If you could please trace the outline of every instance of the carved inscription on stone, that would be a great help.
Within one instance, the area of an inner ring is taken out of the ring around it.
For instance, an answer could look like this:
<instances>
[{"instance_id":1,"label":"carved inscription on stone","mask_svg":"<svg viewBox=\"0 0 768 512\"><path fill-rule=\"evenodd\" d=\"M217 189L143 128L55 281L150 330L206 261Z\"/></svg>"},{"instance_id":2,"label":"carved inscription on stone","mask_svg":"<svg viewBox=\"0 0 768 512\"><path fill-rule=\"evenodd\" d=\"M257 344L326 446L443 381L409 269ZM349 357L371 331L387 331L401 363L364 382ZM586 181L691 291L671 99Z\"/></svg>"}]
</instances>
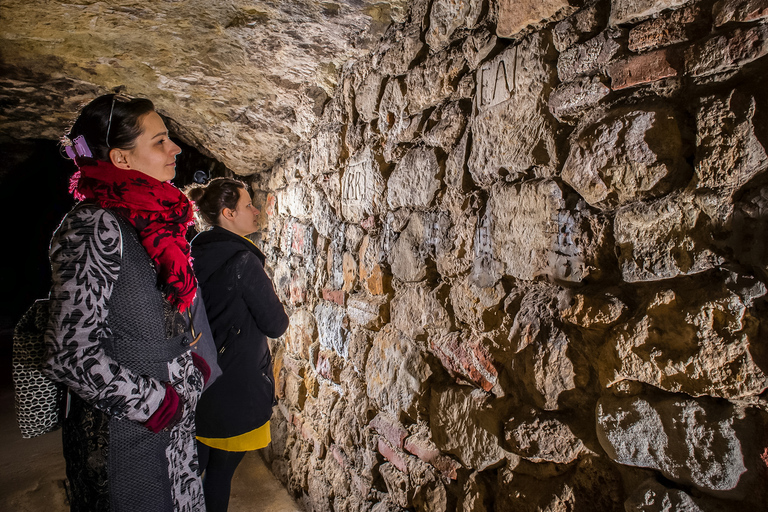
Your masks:
<instances>
[{"instance_id":1,"label":"carved inscription on stone","mask_svg":"<svg viewBox=\"0 0 768 512\"><path fill-rule=\"evenodd\" d=\"M358 223L368 216L379 212L383 197L384 182L380 172L379 167L370 148L366 148L351 158L342 177L341 191L342 199L342 215L345 220Z\"/></svg>"},{"instance_id":2,"label":"carved inscription on stone","mask_svg":"<svg viewBox=\"0 0 768 512\"><path fill-rule=\"evenodd\" d=\"M545 88L553 86L555 79L552 63L546 60L552 46L540 34L534 34L519 44L508 48L495 58L487 62L478 69L476 77L476 114L473 121L473 143L468 166L475 182L483 186L489 186L502 175L513 180L534 166L555 168L557 161L553 131L554 121L543 102Z\"/></svg>"}]
</instances>

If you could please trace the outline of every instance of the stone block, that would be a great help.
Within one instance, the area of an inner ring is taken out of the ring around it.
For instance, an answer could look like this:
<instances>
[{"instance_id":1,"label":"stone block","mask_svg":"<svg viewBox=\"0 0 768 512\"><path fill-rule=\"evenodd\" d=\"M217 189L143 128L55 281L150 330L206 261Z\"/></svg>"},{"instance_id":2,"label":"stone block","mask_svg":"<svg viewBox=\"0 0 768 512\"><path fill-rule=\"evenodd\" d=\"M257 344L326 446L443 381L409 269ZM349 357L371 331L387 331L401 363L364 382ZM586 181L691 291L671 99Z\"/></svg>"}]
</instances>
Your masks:
<instances>
[{"instance_id":1,"label":"stone block","mask_svg":"<svg viewBox=\"0 0 768 512\"><path fill-rule=\"evenodd\" d=\"M368 396L379 409L400 420L406 417L415 420L419 415L419 400L425 394L428 387L427 381L432 372L423 355L414 343L389 324L374 336L373 343L367 358L365 373Z\"/></svg>"},{"instance_id":2,"label":"stone block","mask_svg":"<svg viewBox=\"0 0 768 512\"><path fill-rule=\"evenodd\" d=\"M368 424L394 447L402 449L404 445L404 440L408 437L409 433L397 420L391 418L384 414L380 413Z\"/></svg>"},{"instance_id":3,"label":"stone block","mask_svg":"<svg viewBox=\"0 0 768 512\"><path fill-rule=\"evenodd\" d=\"M416 113L437 105L449 98L456 90L455 84L458 82L458 78L465 72L466 62L460 50L448 48L431 56L408 72L406 76L407 100L412 113Z\"/></svg>"},{"instance_id":4,"label":"stone block","mask_svg":"<svg viewBox=\"0 0 768 512\"><path fill-rule=\"evenodd\" d=\"M363 295L351 295L347 304L347 315L352 322L367 329L377 331L385 324L389 322L389 302L386 295L381 295L370 297Z\"/></svg>"},{"instance_id":5,"label":"stone block","mask_svg":"<svg viewBox=\"0 0 768 512\"><path fill-rule=\"evenodd\" d=\"M695 205L691 196L684 194L674 194L657 200L633 204L620 209L616 213L614 221L614 233L619 253L619 263L623 278L626 282L654 281L703 272L721 264L722 260L711 248L706 229L702 224L705 220L698 220L702 212Z\"/></svg>"},{"instance_id":6,"label":"stone block","mask_svg":"<svg viewBox=\"0 0 768 512\"><path fill-rule=\"evenodd\" d=\"M358 265L353 256L350 252L344 252L342 256L342 267L344 284L343 287L343 291L347 293L351 292L354 289L357 282L357 269Z\"/></svg>"},{"instance_id":7,"label":"stone block","mask_svg":"<svg viewBox=\"0 0 768 512\"><path fill-rule=\"evenodd\" d=\"M430 401L430 427L433 442L441 451L455 455L466 468L481 471L505 459L505 452L501 447L500 434L500 423L486 404L486 395L482 390L459 386L445 387L432 387Z\"/></svg>"},{"instance_id":8,"label":"stone block","mask_svg":"<svg viewBox=\"0 0 768 512\"><path fill-rule=\"evenodd\" d=\"M435 257L437 273L445 277L454 277L466 273L471 267L474 258L473 251L473 241L477 217L476 204L456 188L450 187L442 196L440 205L441 219L445 216L447 222L443 227L443 235L440 239L441 243L435 246ZM461 169L461 182L469 176ZM460 144L466 144L465 140Z\"/></svg>"},{"instance_id":9,"label":"stone block","mask_svg":"<svg viewBox=\"0 0 768 512\"><path fill-rule=\"evenodd\" d=\"M568 322L586 329L593 328L605 328L617 322L623 314L627 311L628 307L622 300L611 294L607 293L604 295L592 295L578 294L574 296L569 307L563 311L561 315L564 320Z\"/></svg>"},{"instance_id":10,"label":"stone block","mask_svg":"<svg viewBox=\"0 0 768 512\"><path fill-rule=\"evenodd\" d=\"M514 36L530 25L535 25L548 20L559 13L568 13L573 10L567 0L501 0L499 4L498 19L496 31L498 37L509 38Z\"/></svg>"},{"instance_id":11,"label":"stone block","mask_svg":"<svg viewBox=\"0 0 768 512\"><path fill-rule=\"evenodd\" d=\"M343 149L342 130L341 126L332 126L328 128L320 131L311 139L311 146L309 162L309 169L310 175L315 176L332 172L336 169L338 164L342 159Z\"/></svg>"},{"instance_id":12,"label":"stone block","mask_svg":"<svg viewBox=\"0 0 768 512\"><path fill-rule=\"evenodd\" d=\"M554 122L543 99L545 90L554 86L555 79L553 66L549 63L552 46L537 32L514 46L509 47L496 57L484 63L477 71L476 112L472 122L472 146L468 164L469 171L477 185L488 186L502 177L513 181L535 166L556 168L557 164L554 133Z\"/></svg>"},{"instance_id":13,"label":"stone block","mask_svg":"<svg viewBox=\"0 0 768 512\"><path fill-rule=\"evenodd\" d=\"M384 202L383 194L385 185L384 180L381 174L380 167L371 149L366 147L350 158L343 173L341 183L341 210L343 219L357 224L369 216L379 214Z\"/></svg>"},{"instance_id":14,"label":"stone block","mask_svg":"<svg viewBox=\"0 0 768 512\"><path fill-rule=\"evenodd\" d=\"M318 339L322 348L333 350L342 357L346 358L348 354L348 330L347 325L348 321L344 309L329 302L322 302L314 308L314 315L317 321Z\"/></svg>"},{"instance_id":15,"label":"stone block","mask_svg":"<svg viewBox=\"0 0 768 512\"><path fill-rule=\"evenodd\" d=\"M396 209L401 207L428 208L442 184L440 177L441 171L435 150L430 148L417 148L408 152L398 164L389 179L387 185L387 203L391 209Z\"/></svg>"},{"instance_id":16,"label":"stone block","mask_svg":"<svg viewBox=\"0 0 768 512\"><path fill-rule=\"evenodd\" d=\"M585 385L587 381L579 382L579 378L584 379L588 377L581 372L576 372L582 367L579 359L580 355L569 337L560 329L554 325L548 325L544 331L542 336L537 339L516 357L516 365L520 368L519 372L529 396L536 406L546 411L554 411L563 408L562 395Z\"/></svg>"},{"instance_id":17,"label":"stone block","mask_svg":"<svg viewBox=\"0 0 768 512\"><path fill-rule=\"evenodd\" d=\"M440 50L450 43L453 32L459 27L473 28L477 22L483 8L483 0L437 0L432 3L429 15L429 27L425 35L425 40L434 52Z\"/></svg>"},{"instance_id":18,"label":"stone block","mask_svg":"<svg viewBox=\"0 0 768 512\"><path fill-rule=\"evenodd\" d=\"M485 288L479 286L469 277L455 281L450 291L451 304L457 320L469 326L474 330L487 332L498 327L505 314L502 309L501 303L507 295L501 283Z\"/></svg>"},{"instance_id":19,"label":"stone block","mask_svg":"<svg viewBox=\"0 0 768 512\"><path fill-rule=\"evenodd\" d=\"M695 40L705 35L709 29L708 16L701 4L691 4L679 9L663 13L658 17L644 22L630 29L629 34L628 48L634 52L642 52L691 40Z\"/></svg>"},{"instance_id":20,"label":"stone block","mask_svg":"<svg viewBox=\"0 0 768 512\"><path fill-rule=\"evenodd\" d=\"M723 222L730 214L730 196L737 190L741 188L755 176L768 168L768 138L761 127L768 121L768 102L759 98L757 94L739 89L735 89L728 92L727 96L710 96L702 98L698 101L696 114L697 136L696 140L697 144L694 167L696 188L715 191L726 200L718 200L718 208L713 210L706 209L707 214Z\"/></svg>"},{"instance_id":21,"label":"stone block","mask_svg":"<svg viewBox=\"0 0 768 512\"><path fill-rule=\"evenodd\" d=\"M292 354L307 360L309 355L309 347L314 341L316 334L316 324L315 319L311 312L304 309L298 309L291 315L290 319L289 326L284 337L287 351Z\"/></svg>"},{"instance_id":22,"label":"stone block","mask_svg":"<svg viewBox=\"0 0 768 512\"><path fill-rule=\"evenodd\" d=\"M379 471L384 480L390 498L401 510L408 506L412 492L407 473L407 461L384 441L380 439L378 443L377 449L390 463L380 465ZM385 509L380 512L388 512L395 509Z\"/></svg>"},{"instance_id":23,"label":"stone block","mask_svg":"<svg viewBox=\"0 0 768 512\"><path fill-rule=\"evenodd\" d=\"M452 458L441 453L431 440L415 435L410 435L404 442L404 446L405 450L421 459L421 460L430 464L438 470L447 480L457 480L458 476L457 471L462 467L461 464Z\"/></svg>"},{"instance_id":24,"label":"stone block","mask_svg":"<svg viewBox=\"0 0 768 512\"><path fill-rule=\"evenodd\" d=\"M696 43L687 49L685 53L685 59L686 73L694 77L700 77L735 70L768 54L768 25L759 25L744 29L738 28L729 33L716 35L708 39Z\"/></svg>"},{"instance_id":25,"label":"stone block","mask_svg":"<svg viewBox=\"0 0 768 512\"><path fill-rule=\"evenodd\" d=\"M661 512L669 510L686 511L718 512L726 510L719 502L698 493L696 497L682 490L666 487L653 478L645 481L631 493L625 502L625 511L630 512Z\"/></svg>"},{"instance_id":26,"label":"stone block","mask_svg":"<svg viewBox=\"0 0 768 512\"><path fill-rule=\"evenodd\" d=\"M454 101L437 108L430 116L427 120L427 127L422 137L423 142L427 145L440 148L447 152L452 149L463 134L467 124L467 115L461 101ZM470 110L468 101L466 111Z\"/></svg>"},{"instance_id":27,"label":"stone block","mask_svg":"<svg viewBox=\"0 0 768 512\"><path fill-rule=\"evenodd\" d=\"M755 359L761 342L754 319L754 312L749 306L755 298L765 294L765 287L761 285L743 297L728 288L723 275L706 281L661 288L654 297L638 305L636 314L625 322L618 324L607 334L600 365L600 379L605 384L625 380L644 382L667 391L685 393L692 396L706 395L729 399L739 399L759 394L768 387L768 376Z\"/></svg>"},{"instance_id":28,"label":"stone block","mask_svg":"<svg viewBox=\"0 0 768 512\"><path fill-rule=\"evenodd\" d=\"M640 55L623 58L611 63L608 68L608 73L611 78L611 89L620 90L626 88L655 82L662 79L676 77L682 73L683 65L683 57L680 50L673 48L665 48Z\"/></svg>"},{"instance_id":29,"label":"stone block","mask_svg":"<svg viewBox=\"0 0 768 512\"><path fill-rule=\"evenodd\" d=\"M333 290L328 288L322 289L322 298L328 301L333 302L345 308L346 302L346 292L343 290Z\"/></svg>"},{"instance_id":30,"label":"stone block","mask_svg":"<svg viewBox=\"0 0 768 512\"><path fill-rule=\"evenodd\" d=\"M436 247L442 248L449 243L447 239L450 222L447 215L436 212L415 212L408 218L408 223L392 246L388 259L394 276L406 282L417 282L425 279L433 267Z\"/></svg>"},{"instance_id":31,"label":"stone block","mask_svg":"<svg viewBox=\"0 0 768 512\"><path fill-rule=\"evenodd\" d=\"M382 41L382 54L378 62L379 69L386 75L391 76L396 76L405 74L410 68L413 61L421 54L425 47L421 37L420 25L414 23L405 25L400 29L393 31L392 37Z\"/></svg>"},{"instance_id":32,"label":"stone block","mask_svg":"<svg viewBox=\"0 0 768 512\"><path fill-rule=\"evenodd\" d=\"M667 9L677 8L690 2L690 0L611 0L611 12L609 22L613 26L635 22L647 18L651 17Z\"/></svg>"},{"instance_id":33,"label":"stone block","mask_svg":"<svg viewBox=\"0 0 768 512\"><path fill-rule=\"evenodd\" d=\"M580 76L589 76L598 73L617 57L622 50L621 40L623 36L623 32L617 29L608 29L583 43L574 45L563 51L558 58L557 67L558 75L561 81L568 82Z\"/></svg>"},{"instance_id":34,"label":"stone block","mask_svg":"<svg viewBox=\"0 0 768 512\"><path fill-rule=\"evenodd\" d=\"M558 464L568 464L576 460L586 448L581 440L577 438L567 424L549 415L522 419L513 418L508 421L505 427L505 438L512 452L534 463L548 462Z\"/></svg>"},{"instance_id":35,"label":"stone block","mask_svg":"<svg viewBox=\"0 0 768 512\"><path fill-rule=\"evenodd\" d=\"M592 1L573 14L559 22L555 25L552 31L553 43L558 51L562 52L571 46L590 38L598 33L605 25L607 18L607 13L603 3L598 1Z\"/></svg>"},{"instance_id":36,"label":"stone block","mask_svg":"<svg viewBox=\"0 0 768 512\"><path fill-rule=\"evenodd\" d=\"M285 385L284 386L284 400L291 406L298 408L299 410L303 409L307 395L307 391L304 383L304 379L290 372L283 372Z\"/></svg>"},{"instance_id":37,"label":"stone block","mask_svg":"<svg viewBox=\"0 0 768 512\"><path fill-rule=\"evenodd\" d=\"M487 29L485 28L475 31L468 35L462 44L463 55L469 66L470 70L475 70L486 58L498 43L498 38Z\"/></svg>"},{"instance_id":38,"label":"stone block","mask_svg":"<svg viewBox=\"0 0 768 512\"><path fill-rule=\"evenodd\" d=\"M473 336L456 331L437 337L430 338L430 349L438 358L446 369L452 374L456 374L478 386L485 391L490 391L498 383L498 372L495 367L493 359L487 346L488 341L478 336Z\"/></svg>"},{"instance_id":39,"label":"stone block","mask_svg":"<svg viewBox=\"0 0 768 512\"><path fill-rule=\"evenodd\" d=\"M734 22L745 23L765 19L768 15L768 1L764 0L718 0L713 7L713 15L715 27L719 27L727 23Z\"/></svg>"},{"instance_id":40,"label":"stone block","mask_svg":"<svg viewBox=\"0 0 768 512\"><path fill-rule=\"evenodd\" d=\"M592 272L603 242L603 227L585 207L566 207L567 196L556 182L549 180L532 180L519 185L496 184L491 190L487 208L490 222L484 248L477 247L475 252L486 253L502 266L504 274L525 280L531 280L540 275L547 275L574 282L579 282Z\"/></svg>"},{"instance_id":41,"label":"stone block","mask_svg":"<svg viewBox=\"0 0 768 512\"><path fill-rule=\"evenodd\" d=\"M737 495L739 482L748 483L750 475L745 474L754 461L744 451L753 441L744 438L747 433L740 423L739 413L729 403L671 395L655 397L604 397L598 402L596 412L598 440L610 458L621 464L655 469L672 481L691 486L705 493L724 496L728 490Z\"/></svg>"},{"instance_id":42,"label":"stone block","mask_svg":"<svg viewBox=\"0 0 768 512\"><path fill-rule=\"evenodd\" d=\"M383 78L382 73L375 71L371 71L362 81L359 86L355 91L354 100L354 104L357 111L361 118L366 122L370 122L378 117L378 112L379 102L382 94Z\"/></svg>"},{"instance_id":43,"label":"stone block","mask_svg":"<svg viewBox=\"0 0 768 512\"><path fill-rule=\"evenodd\" d=\"M616 109L595 123L582 127L572 135L571 150L562 170L562 179L571 186L591 205L598 208L609 209L626 203L660 196L670 191L674 185L684 180L689 172L683 154L683 141L674 112L661 108L633 108Z\"/></svg>"},{"instance_id":44,"label":"stone block","mask_svg":"<svg viewBox=\"0 0 768 512\"><path fill-rule=\"evenodd\" d=\"M586 112L600 103L610 92L610 88L606 86L598 76L577 78L576 80L558 85L550 95L549 102L549 110L558 121L567 123L575 121Z\"/></svg>"},{"instance_id":45,"label":"stone block","mask_svg":"<svg viewBox=\"0 0 768 512\"><path fill-rule=\"evenodd\" d=\"M391 321L392 325L404 333L412 339L424 339L428 333L435 334L447 333L451 327L451 321L447 311L437 297L438 290L429 290L425 285L407 285L395 295L390 306Z\"/></svg>"},{"instance_id":46,"label":"stone block","mask_svg":"<svg viewBox=\"0 0 768 512\"><path fill-rule=\"evenodd\" d=\"M379 107L379 118L378 127L381 133L386 136L388 140L393 139L397 142L406 142L410 137L406 136L400 137L408 132L411 125L411 115L406 97L406 89L404 79L393 77L387 80Z\"/></svg>"}]
</instances>

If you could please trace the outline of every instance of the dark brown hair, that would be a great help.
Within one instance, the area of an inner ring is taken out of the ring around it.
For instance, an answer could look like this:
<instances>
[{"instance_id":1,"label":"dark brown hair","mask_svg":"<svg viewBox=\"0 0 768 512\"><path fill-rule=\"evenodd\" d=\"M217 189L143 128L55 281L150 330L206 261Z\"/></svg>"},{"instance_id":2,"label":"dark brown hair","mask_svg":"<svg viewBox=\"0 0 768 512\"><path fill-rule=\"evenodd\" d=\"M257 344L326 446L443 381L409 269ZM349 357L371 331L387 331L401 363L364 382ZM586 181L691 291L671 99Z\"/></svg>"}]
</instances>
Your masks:
<instances>
[{"instance_id":1,"label":"dark brown hair","mask_svg":"<svg viewBox=\"0 0 768 512\"><path fill-rule=\"evenodd\" d=\"M224 208L236 209L240 196L239 189L248 190L246 184L239 180L228 178L215 178L205 186L194 187L187 192L188 197L195 202L202 220L210 226L219 225L219 217Z\"/></svg>"},{"instance_id":2,"label":"dark brown hair","mask_svg":"<svg viewBox=\"0 0 768 512\"><path fill-rule=\"evenodd\" d=\"M133 149L137 138L141 133L141 118L154 110L154 105L150 100L142 98L129 98L113 94L107 94L94 99L83 108L67 136L71 140L82 135L96 160L109 162L109 152L112 148Z\"/></svg>"}]
</instances>

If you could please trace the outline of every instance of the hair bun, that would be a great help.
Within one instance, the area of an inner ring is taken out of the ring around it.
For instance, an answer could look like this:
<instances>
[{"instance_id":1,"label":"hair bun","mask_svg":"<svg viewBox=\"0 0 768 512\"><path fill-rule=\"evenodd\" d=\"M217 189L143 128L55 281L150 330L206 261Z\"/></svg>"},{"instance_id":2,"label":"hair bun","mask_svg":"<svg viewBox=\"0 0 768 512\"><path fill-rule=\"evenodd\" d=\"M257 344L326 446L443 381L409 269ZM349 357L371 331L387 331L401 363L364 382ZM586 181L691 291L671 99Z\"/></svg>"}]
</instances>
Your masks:
<instances>
[{"instance_id":1,"label":"hair bun","mask_svg":"<svg viewBox=\"0 0 768 512\"><path fill-rule=\"evenodd\" d=\"M190 189L187 193L190 200L197 202L201 200L205 193L205 187L201 186L195 186Z\"/></svg>"}]
</instances>

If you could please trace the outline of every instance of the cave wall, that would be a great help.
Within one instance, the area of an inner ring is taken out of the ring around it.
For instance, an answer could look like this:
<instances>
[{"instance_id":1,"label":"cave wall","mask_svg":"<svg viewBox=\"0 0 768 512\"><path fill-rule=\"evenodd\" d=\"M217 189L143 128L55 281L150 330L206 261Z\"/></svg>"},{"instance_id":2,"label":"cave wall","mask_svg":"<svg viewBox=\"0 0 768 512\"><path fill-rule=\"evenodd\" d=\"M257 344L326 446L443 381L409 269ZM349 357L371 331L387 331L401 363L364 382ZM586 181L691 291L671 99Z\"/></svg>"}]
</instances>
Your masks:
<instances>
[{"instance_id":1,"label":"cave wall","mask_svg":"<svg viewBox=\"0 0 768 512\"><path fill-rule=\"evenodd\" d=\"M273 345L278 401L272 423L271 469L310 511L468 511L759 510L765 506L768 475L766 321L766 209L768 205L768 95L764 94L768 47L768 1L599 0L577 5L564 1L415 0L409 4L406 22L393 24L369 56L347 64L312 141L283 156L269 172L253 176L255 202L263 209L261 239L278 293L292 316L288 333Z\"/></svg>"}]
</instances>

